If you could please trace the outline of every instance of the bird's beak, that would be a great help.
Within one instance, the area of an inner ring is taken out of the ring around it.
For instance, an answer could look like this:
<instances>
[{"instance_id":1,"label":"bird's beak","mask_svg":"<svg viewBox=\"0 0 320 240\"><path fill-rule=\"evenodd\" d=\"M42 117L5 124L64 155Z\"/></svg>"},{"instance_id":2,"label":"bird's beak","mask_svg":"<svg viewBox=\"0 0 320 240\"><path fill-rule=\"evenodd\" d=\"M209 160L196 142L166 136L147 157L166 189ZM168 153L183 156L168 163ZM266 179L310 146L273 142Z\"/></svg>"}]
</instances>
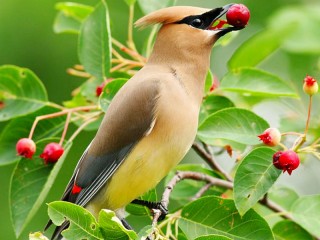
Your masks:
<instances>
[{"instance_id":1,"label":"bird's beak","mask_svg":"<svg viewBox=\"0 0 320 240\"><path fill-rule=\"evenodd\" d=\"M202 14L204 18L209 19L211 19L210 23L205 29L205 30L218 31L218 35L221 36L222 36L229 32L234 31L240 30L244 28L246 26L241 26L241 27L229 25L227 21L222 19L221 18L226 14L228 10L233 4L229 4L220 8L216 8L203 14Z\"/></svg>"}]
</instances>

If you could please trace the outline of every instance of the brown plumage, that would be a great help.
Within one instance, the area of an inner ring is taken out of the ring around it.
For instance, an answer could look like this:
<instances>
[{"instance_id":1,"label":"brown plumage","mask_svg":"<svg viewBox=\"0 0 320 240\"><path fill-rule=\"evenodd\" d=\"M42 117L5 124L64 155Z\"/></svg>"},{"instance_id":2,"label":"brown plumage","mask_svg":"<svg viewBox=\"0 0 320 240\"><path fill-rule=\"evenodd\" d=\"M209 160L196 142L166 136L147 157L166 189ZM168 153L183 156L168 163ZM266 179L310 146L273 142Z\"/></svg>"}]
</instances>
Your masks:
<instances>
[{"instance_id":1,"label":"brown plumage","mask_svg":"<svg viewBox=\"0 0 320 240\"><path fill-rule=\"evenodd\" d=\"M136 22L136 26L143 27L158 23L162 25L157 36L153 51L145 66L123 86L114 98L107 111L99 129L95 137L83 155L78 164L62 199L84 206L96 216L103 207L116 211L119 218L123 218L121 210L130 202L155 186L185 155L192 145L197 131L199 110L203 96L205 77L209 68L211 49L216 40L226 33L240 28L230 27L213 31L209 29L213 22L227 11L229 5L223 8L209 9L179 6L161 9L142 18ZM81 191L77 194L72 194L72 189L75 184ZM58 236L65 226L57 228L54 237Z\"/></svg>"}]
</instances>

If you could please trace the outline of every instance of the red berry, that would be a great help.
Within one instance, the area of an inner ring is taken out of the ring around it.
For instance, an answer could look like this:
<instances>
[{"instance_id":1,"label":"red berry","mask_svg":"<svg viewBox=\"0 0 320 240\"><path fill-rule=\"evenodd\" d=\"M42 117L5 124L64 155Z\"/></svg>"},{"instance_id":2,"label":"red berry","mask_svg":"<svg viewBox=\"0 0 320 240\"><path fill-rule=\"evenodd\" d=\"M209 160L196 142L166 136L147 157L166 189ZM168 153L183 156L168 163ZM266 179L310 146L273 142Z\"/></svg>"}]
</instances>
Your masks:
<instances>
[{"instance_id":1,"label":"red berry","mask_svg":"<svg viewBox=\"0 0 320 240\"><path fill-rule=\"evenodd\" d=\"M16 147L17 154L26 158L30 158L31 159L33 155L36 151L36 146L33 140L28 138L22 138L17 142Z\"/></svg>"},{"instance_id":2,"label":"red berry","mask_svg":"<svg viewBox=\"0 0 320 240\"><path fill-rule=\"evenodd\" d=\"M48 162L53 163L57 162L61 155L63 154L64 150L60 144L56 143L50 143L46 145L43 152L40 156L43 160L44 159L45 164L50 163Z\"/></svg>"},{"instance_id":3,"label":"red berry","mask_svg":"<svg viewBox=\"0 0 320 240\"><path fill-rule=\"evenodd\" d=\"M312 77L308 75L307 75L304 80L303 88L304 92L308 94L308 95L312 95L318 92L318 84L316 80Z\"/></svg>"},{"instance_id":4,"label":"red berry","mask_svg":"<svg viewBox=\"0 0 320 240\"><path fill-rule=\"evenodd\" d=\"M278 152L273 155L273 163L276 168L283 170L283 172L287 172L286 171L291 175L292 171L296 169L299 166L300 162L299 158L296 152L295 152L291 150L287 150L282 152L280 151Z\"/></svg>"},{"instance_id":5,"label":"red berry","mask_svg":"<svg viewBox=\"0 0 320 240\"><path fill-rule=\"evenodd\" d=\"M96 95L98 98L101 94L105 85L106 85L106 81L102 82L99 86L96 87Z\"/></svg>"},{"instance_id":6,"label":"red berry","mask_svg":"<svg viewBox=\"0 0 320 240\"><path fill-rule=\"evenodd\" d=\"M242 27L246 26L249 20L250 16L250 12L248 8L245 5L241 4L233 4L228 10L226 14L226 17L229 24L238 27Z\"/></svg>"},{"instance_id":7,"label":"red berry","mask_svg":"<svg viewBox=\"0 0 320 240\"><path fill-rule=\"evenodd\" d=\"M282 170L284 168L280 165L279 160L279 159L283 152L281 151L276 152L273 156L273 165L278 169Z\"/></svg>"},{"instance_id":8,"label":"red berry","mask_svg":"<svg viewBox=\"0 0 320 240\"><path fill-rule=\"evenodd\" d=\"M281 140L281 134L277 128L267 128L262 134L258 135L258 136L263 143L269 146L275 146L279 144Z\"/></svg>"}]
</instances>

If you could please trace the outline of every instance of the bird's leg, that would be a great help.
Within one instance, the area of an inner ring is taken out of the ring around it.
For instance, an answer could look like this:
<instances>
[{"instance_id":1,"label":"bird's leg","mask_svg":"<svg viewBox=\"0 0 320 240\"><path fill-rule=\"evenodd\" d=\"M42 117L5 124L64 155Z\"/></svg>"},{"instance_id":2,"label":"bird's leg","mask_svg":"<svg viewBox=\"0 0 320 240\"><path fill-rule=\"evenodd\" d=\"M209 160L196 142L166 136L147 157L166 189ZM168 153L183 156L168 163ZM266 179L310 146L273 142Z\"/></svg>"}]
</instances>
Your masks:
<instances>
[{"instance_id":1,"label":"bird's leg","mask_svg":"<svg viewBox=\"0 0 320 240\"><path fill-rule=\"evenodd\" d=\"M160 221L164 219L168 213L168 210L161 201L159 202L153 202L144 200L136 199L131 202L131 203L141 205L147 207L151 210L156 209L160 211L161 213L161 214L158 220Z\"/></svg>"}]
</instances>

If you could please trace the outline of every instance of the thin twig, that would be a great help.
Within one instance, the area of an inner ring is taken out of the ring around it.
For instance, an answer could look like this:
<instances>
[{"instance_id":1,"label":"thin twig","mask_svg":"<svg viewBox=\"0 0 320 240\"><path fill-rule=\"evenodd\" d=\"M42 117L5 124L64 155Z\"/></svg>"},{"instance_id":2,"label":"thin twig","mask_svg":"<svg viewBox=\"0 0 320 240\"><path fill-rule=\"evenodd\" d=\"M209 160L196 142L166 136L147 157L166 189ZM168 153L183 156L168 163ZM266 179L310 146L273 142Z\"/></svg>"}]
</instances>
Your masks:
<instances>
[{"instance_id":1,"label":"thin twig","mask_svg":"<svg viewBox=\"0 0 320 240\"><path fill-rule=\"evenodd\" d=\"M201 197L206 191L210 189L211 186L212 188L212 184L210 183L208 183L200 189L195 195L195 196L191 198L191 201L193 201Z\"/></svg>"},{"instance_id":2,"label":"thin twig","mask_svg":"<svg viewBox=\"0 0 320 240\"><path fill-rule=\"evenodd\" d=\"M281 133L281 136L290 135L295 135L299 136L304 135L302 133L294 132L284 132L286 133Z\"/></svg>"},{"instance_id":3,"label":"thin twig","mask_svg":"<svg viewBox=\"0 0 320 240\"><path fill-rule=\"evenodd\" d=\"M170 181L167 185L163 193L161 202L165 208L167 208L169 203L169 198L172 191L175 185L179 182L184 179L191 179L200 181L204 181L211 184L211 185L223 187L228 189L232 189L233 187L233 183L228 181L216 178L213 177L202 173L197 172L185 171L178 171L175 175Z\"/></svg>"},{"instance_id":4,"label":"thin twig","mask_svg":"<svg viewBox=\"0 0 320 240\"><path fill-rule=\"evenodd\" d=\"M77 128L77 129L72 135L69 139L68 142L72 142L81 131L88 125L96 120L97 120L97 118L103 113L100 113L88 119L81 125Z\"/></svg>"},{"instance_id":5,"label":"thin twig","mask_svg":"<svg viewBox=\"0 0 320 240\"><path fill-rule=\"evenodd\" d=\"M77 69L70 68L68 70L67 68L67 73L74 76L85 78L90 78L91 76L89 73L81 71L75 70Z\"/></svg>"},{"instance_id":6,"label":"thin twig","mask_svg":"<svg viewBox=\"0 0 320 240\"><path fill-rule=\"evenodd\" d=\"M304 135L306 135L308 131L310 119L312 104L312 95L310 95L309 98L308 113L306 123L305 132L304 130Z\"/></svg>"},{"instance_id":7,"label":"thin twig","mask_svg":"<svg viewBox=\"0 0 320 240\"><path fill-rule=\"evenodd\" d=\"M70 121L71 116L71 112L70 111L67 115L66 120L64 127L64 129L62 135L60 139L59 145L62 146L63 142L65 138L66 134Z\"/></svg>"},{"instance_id":8,"label":"thin twig","mask_svg":"<svg viewBox=\"0 0 320 240\"><path fill-rule=\"evenodd\" d=\"M136 51L136 49L133 39L133 25L134 9L134 4L130 4L129 8L129 12L128 29L128 45L132 50Z\"/></svg>"},{"instance_id":9,"label":"thin twig","mask_svg":"<svg viewBox=\"0 0 320 240\"><path fill-rule=\"evenodd\" d=\"M194 142L192 146L192 147L199 155L199 156L203 158L206 162L212 169L217 171L221 173L227 180L231 182L233 181L232 177L217 164L213 158L211 154L210 154L201 147L198 143Z\"/></svg>"},{"instance_id":10,"label":"thin twig","mask_svg":"<svg viewBox=\"0 0 320 240\"><path fill-rule=\"evenodd\" d=\"M123 61L124 59L120 54L120 53L113 48L112 49L112 53L119 61ZM112 61L113 63L113 60Z\"/></svg>"},{"instance_id":11,"label":"thin twig","mask_svg":"<svg viewBox=\"0 0 320 240\"><path fill-rule=\"evenodd\" d=\"M124 45L118 41L116 39L112 38L112 43L119 48L119 49L127 54L134 59L140 62L145 63L146 61L146 59L137 52L132 50L128 48Z\"/></svg>"},{"instance_id":12,"label":"thin twig","mask_svg":"<svg viewBox=\"0 0 320 240\"><path fill-rule=\"evenodd\" d=\"M172 191L177 183L184 179L191 179L199 181L203 181L207 182L207 184L204 188L199 191L200 195L204 191L211 186L219 186L228 189L233 189L233 183L225 180L218 179L203 173L187 171L178 171L166 186L166 187L163 193L161 202L163 206L163 207L168 208L170 195ZM258 202L275 212L280 213L283 218L290 219L292 220L292 216L284 209L275 203L271 201L265 196L262 200ZM158 215L155 215L153 219L153 223L157 222L159 217Z\"/></svg>"},{"instance_id":13,"label":"thin twig","mask_svg":"<svg viewBox=\"0 0 320 240\"><path fill-rule=\"evenodd\" d=\"M96 110L98 109L98 106L80 106L82 107L78 107L67 109L63 109L62 111L49 114L40 116L37 116L34 122L33 123L32 127L29 134L29 138L32 139L33 134L35 130L36 126L40 120L48 119L53 118L60 116L66 115L66 114L79 111Z\"/></svg>"}]
</instances>

